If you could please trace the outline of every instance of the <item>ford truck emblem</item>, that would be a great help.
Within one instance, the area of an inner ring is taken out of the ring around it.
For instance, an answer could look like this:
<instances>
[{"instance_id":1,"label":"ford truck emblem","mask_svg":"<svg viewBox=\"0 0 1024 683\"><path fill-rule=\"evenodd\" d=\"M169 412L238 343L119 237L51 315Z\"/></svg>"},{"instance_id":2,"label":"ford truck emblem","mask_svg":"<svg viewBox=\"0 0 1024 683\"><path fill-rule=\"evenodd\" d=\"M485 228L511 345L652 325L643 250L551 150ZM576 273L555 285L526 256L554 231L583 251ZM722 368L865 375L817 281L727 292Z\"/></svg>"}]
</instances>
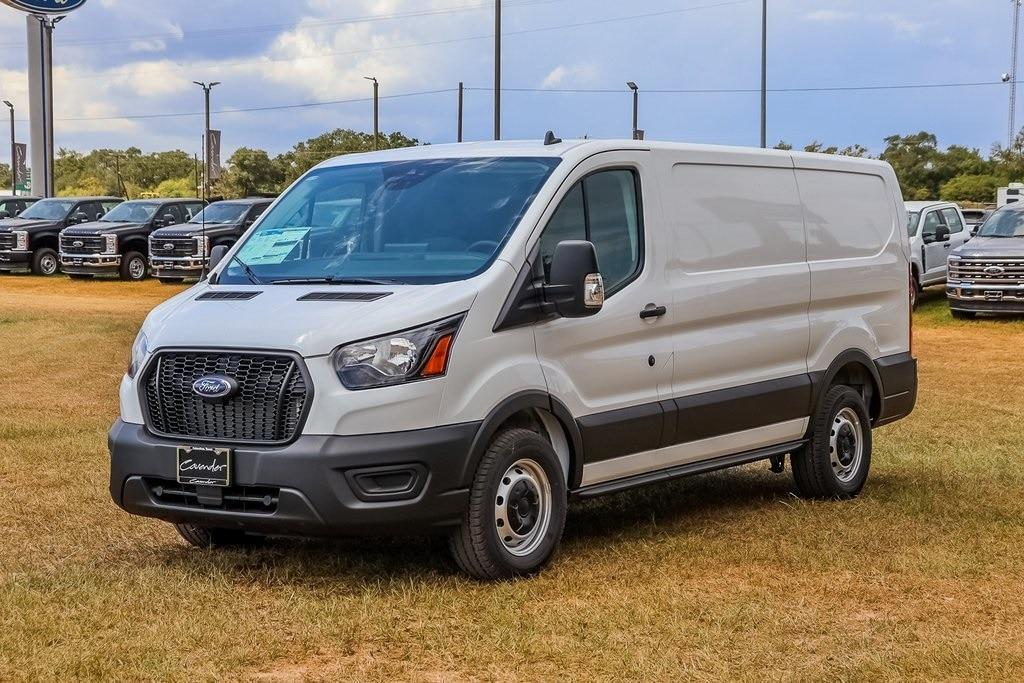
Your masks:
<instances>
[{"instance_id":1,"label":"ford truck emblem","mask_svg":"<svg viewBox=\"0 0 1024 683\"><path fill-rule=\"evenodd\" d=\"M164 249L169 251L174 249L175 247L174 243L165 243L163 246Z\"/></svg>"},{"instance_id":2,"label":"ford truck emblem","mask_svg":"<svg viewBox=\"0 0 1024 683\"><path fill-rule=\"evenodd\" d=\"M221 400L229 398L238 392L238 384L234 379L223 376L206 376L198 379L193 382L192 387L194 393L204 399L211 400Z\"/></svg>"},{"instance_id":3,"label":"ford truck emblem","mask_svg":"<svg viewBox=\"0 0 1024 683\"><path fill-rule=\"evenodd\" d=\"M1002 275L1005 271L1002 267L993 265L985 268L983 272L986 274L995 276L996 275Z\"/></svg>"},{"instance_id":4,"label":"ford truck emblem","mask_svg":"<svg viewBox=\"0 0 1024 683\"><path fill-rule=\"evenodd\" d=\"M78 248L84 247L84 242L79 240L78 241L74 241L72 245L73 247Z\"/></svg>"}]
</instances>

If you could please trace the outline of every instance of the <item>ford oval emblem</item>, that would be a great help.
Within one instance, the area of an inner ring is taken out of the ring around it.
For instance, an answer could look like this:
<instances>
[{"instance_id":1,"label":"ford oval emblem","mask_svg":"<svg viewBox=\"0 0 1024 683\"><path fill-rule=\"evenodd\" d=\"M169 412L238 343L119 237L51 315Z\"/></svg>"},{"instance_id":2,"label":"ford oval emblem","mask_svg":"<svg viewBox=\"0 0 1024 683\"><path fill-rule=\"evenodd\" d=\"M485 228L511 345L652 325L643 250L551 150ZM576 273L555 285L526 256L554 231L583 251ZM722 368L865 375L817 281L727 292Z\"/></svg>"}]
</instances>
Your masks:
<instances>
[{"instance_id":1,"label":"ford oval emblem","mask_svg":"<svg viewBox=\"0 0 1024 683\"><path fill-rule=\"evenodd\" d=\"M238 390L238 385L236 381L230 377L220 376L206 376L198 379L193 382L192 387L194 393L204 399L209 400L222 400L232 397Z\"/></svg>"},{"instance_id":2,"label":"ford oval emblem","mask_svg":"<svg viewBox=\"0 0 1024 683\"><path fill-rule=\"evenodd\" d=\"M983 272L989 275L993 275L994 276L1003 274L1005 271L1003 267L993 265L985 268Z\"/></svg>"},{"instance_id":3,"label":"ford oval emblem","mask_svg":"<svg viewBox=\"0 0 1024 683\"><path fill-rule=\"evenodd\" d=\"M164 249L169 251L174 249L176 244L172 243L165 243L163 246Z\"/></svg>"},{"instance_id":4,"label":"ford oval emblem","mask_svg":"<svg viewBox=\"0 0 1024 683\"><path fill-rule=\"evenodd\" d=\"M87 0L0 0L3 3L20 10L36 14L64 14L80 8Z\"/></svg>"},{"instance_id":5,"label":"ford oval emblem","mask_svg":"<svg viewBox=\"0 0 1024 683\"><path fill-rule=\"evenodd\" d=\"M74 241L72 246L76 248L80 248L84 247L84 242L80 240L76 241Z\"/></svg>"}]
</instances>

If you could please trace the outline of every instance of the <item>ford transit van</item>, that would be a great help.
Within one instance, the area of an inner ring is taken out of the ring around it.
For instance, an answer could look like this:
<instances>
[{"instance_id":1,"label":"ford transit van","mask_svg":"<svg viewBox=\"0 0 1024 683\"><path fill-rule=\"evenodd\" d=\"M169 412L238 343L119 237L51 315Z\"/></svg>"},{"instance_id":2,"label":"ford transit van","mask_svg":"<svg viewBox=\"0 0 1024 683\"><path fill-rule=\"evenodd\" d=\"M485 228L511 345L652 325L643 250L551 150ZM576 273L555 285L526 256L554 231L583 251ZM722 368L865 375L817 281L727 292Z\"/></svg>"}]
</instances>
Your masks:
<instances>
[{"instance_id":1,"label":"ford transit van","mask_svg":"<svg viewBox=\"0 0 1024 683\"><path fill-rule=\"evenodd\" d=\"M569 501L761 460L780 468L788 455L798 493L811 498L844 499L858 495L868 478L874 428L910 414L916 400L917 373L911 350L907 216L893 170L883 162L800 153L637 141L560 141L549 135L546 141L435 145L341 157L314 168L283 194L234 247L214 249L209 278L152 310L139 333L120 389L121 415L110 431L111 497L126 511L172 522L196 546L226 545L262 535L370 535L447 534L456 563L471 576L492 580L535 572L549 561L560 542Z\"/></svg>"}]
</instances>

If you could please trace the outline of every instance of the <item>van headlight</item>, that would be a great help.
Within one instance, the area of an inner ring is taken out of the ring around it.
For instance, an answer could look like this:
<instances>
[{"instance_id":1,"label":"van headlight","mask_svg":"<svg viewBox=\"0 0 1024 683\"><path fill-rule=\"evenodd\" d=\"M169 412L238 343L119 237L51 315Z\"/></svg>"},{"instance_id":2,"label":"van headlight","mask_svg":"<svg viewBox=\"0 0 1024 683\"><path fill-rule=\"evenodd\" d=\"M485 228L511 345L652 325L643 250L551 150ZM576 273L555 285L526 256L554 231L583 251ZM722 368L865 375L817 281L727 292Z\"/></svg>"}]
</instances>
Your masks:
<instances>
[{"instance_id":1,"label":"van headlight","mask_svg":"<svg viewBox=\"0 0 1024 683\"><path fill-rule=\"evenodd\" d=\"M104 235L104 254L116 254L118 251L118 237L112 234Z\"/></svg>"},{"instance_id":2,"label":"van headlight","mask_svg":"<svg viewBox=\"0 0 1024 683\"><path fill-rule=\"evenodd\" d=\"M15 244L14 249L18 251L27 251L29 246L29 235L27 231L12 231L15 239Z\"/></svg>"},{"instance_id":3,"label":"van headlight","mask_svg":"<svg viewBox=\"0 0 1024 683\"><path fill-rule=\"evenodd\" d=\"M132 346L131 359L127 372L128 377L134 379L144 363L148 355L149 350L148 345L148 339L144 333L140 331Z\"/></svg>"},{"instance_id":4,"label":"van headlight","mask_svg":"<svg viewBox=\"0 0 1024 683\"><path fill-rule=\"evenodd\" d=\"M343 385L350 389L361 389L399 384L406 382L442 376L446 374L451 348L464 316L458 315L417 328L354 343L340 347L333 352L332 361L336 372Z\"/></svg>"}]
</instances>

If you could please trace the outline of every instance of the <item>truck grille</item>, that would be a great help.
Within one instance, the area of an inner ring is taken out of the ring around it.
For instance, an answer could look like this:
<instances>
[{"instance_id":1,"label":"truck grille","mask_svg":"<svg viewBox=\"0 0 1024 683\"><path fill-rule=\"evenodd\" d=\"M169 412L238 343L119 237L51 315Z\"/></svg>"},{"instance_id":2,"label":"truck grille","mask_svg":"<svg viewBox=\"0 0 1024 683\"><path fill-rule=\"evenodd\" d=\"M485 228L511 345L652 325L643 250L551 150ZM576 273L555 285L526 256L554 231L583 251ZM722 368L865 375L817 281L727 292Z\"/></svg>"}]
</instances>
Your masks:
<instances>
[{"instance_id":1,"label":"truck grille","mask_svg":"<svg viewBox=\"0 0 1024 683\"><path fill-rule=\"evenodd\" d=\"M149 243L150 255L155 258L177 258L195 256L197 249L197 241L193 238L152 238Z\"/></svg>"},{"instance_id":2,"label":"truck grille","mask_svg":"<svg viewBox=\"0 0 1024 683\"><path fill-rule=\"evenodd\" d=\"M61 235L60 240L60 252L67 254L81 254L85 255L100 254L105 251L105 239L101 236L87 236Z\"/></svg>"},{"instance_id":3,"label":"truck grille","mask_svg":"<svg viewBox=\"0 0 1024 683\"><path fill-rule=\"evenodd\" d=\"M996 259L992 260L980 259L962 259L958 262L952 260L949 265L949 279L984 283L989 284L1007 284L1016 285L1024 282L1024 260Z\"/></svg>"},{"instance_id":4,"label":"truck grille","mask_svg":"<svg viewBox=\"0 0 1024 683\"><path fill-rule=\"evenodd\" d=\"M0 233L0 250L13 250L16 245L16 236L12 233Z\"/></svg>"},{"instance_id":5,"label":"truck grille","mask_svg":"<svg viewBox=\"0 0 1024 683\"><path fill-rule=\"evenodd\" d=\"M161 353L149 365L144 381L147 418L151 429L162 435L228 442L284 443L291 440L299 431L309 401L306 374L298 359L286 354L175 351ZM191 388L195 380L212 375L231 377L238 385L238 393L221 402L212 402L197 395Z\"/></svg>"}]
</instances>

